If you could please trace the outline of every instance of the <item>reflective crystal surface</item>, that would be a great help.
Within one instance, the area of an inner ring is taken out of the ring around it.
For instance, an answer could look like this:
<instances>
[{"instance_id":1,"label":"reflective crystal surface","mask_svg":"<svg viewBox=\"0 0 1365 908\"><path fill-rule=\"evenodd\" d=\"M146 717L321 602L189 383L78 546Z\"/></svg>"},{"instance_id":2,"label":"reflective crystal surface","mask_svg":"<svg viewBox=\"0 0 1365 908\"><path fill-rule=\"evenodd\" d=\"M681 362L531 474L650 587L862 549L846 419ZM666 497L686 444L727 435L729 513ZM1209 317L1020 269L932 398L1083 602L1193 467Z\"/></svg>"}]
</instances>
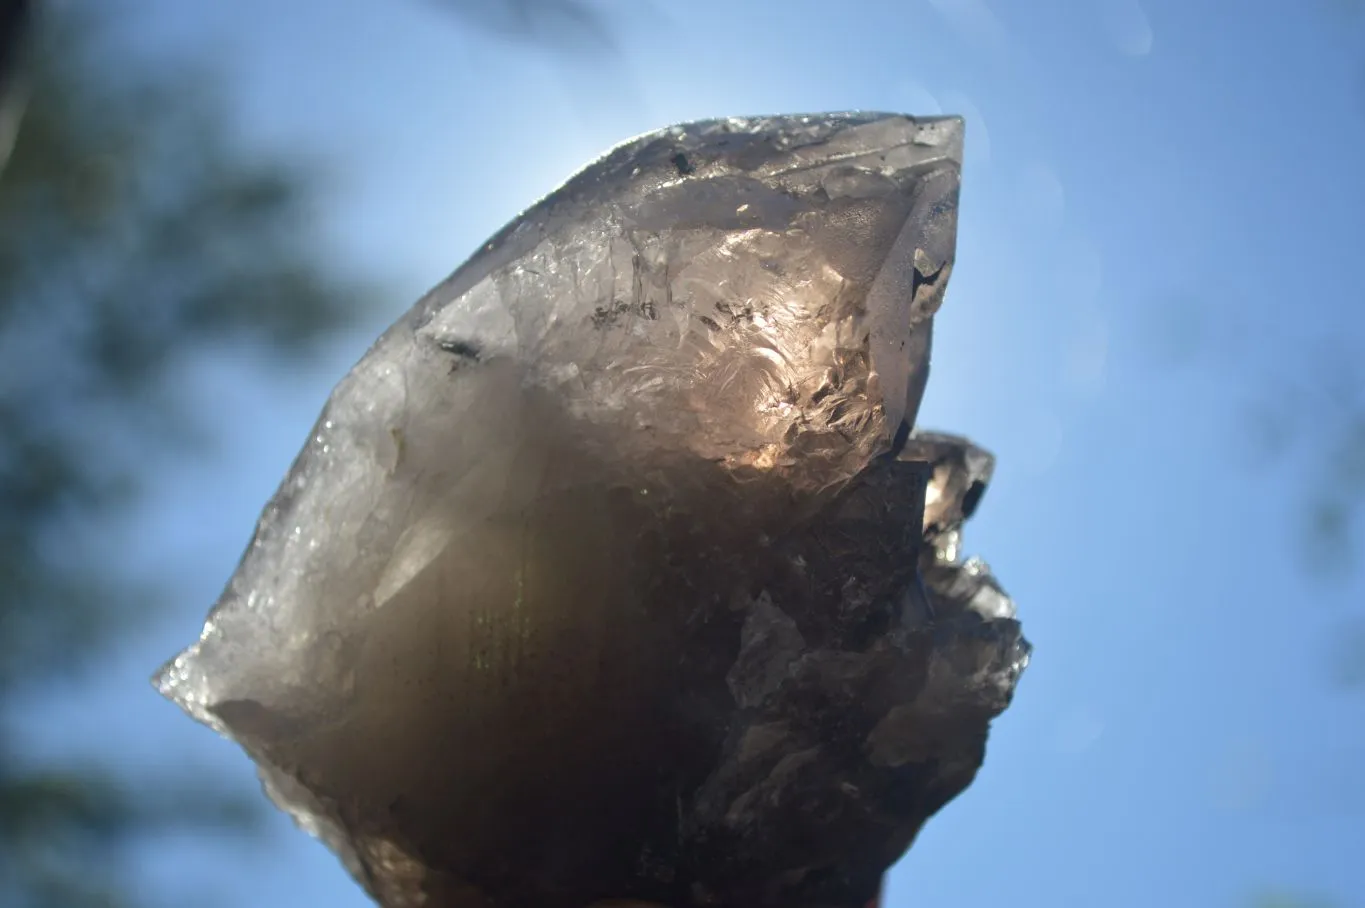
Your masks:
<instances>
[{"instance_id":1,"label":"reflective crystal surface","mask_svg":"<svg viewBox=\"0 0 1365 908\"><path fill-rule=\"evenodd\" d=\"M981 561L960 559L961 530L990 479L992 457L961 438L911 431L927 378L932 324L953 266L962 139L960 119L853 114L718 120L661 130L617 147L513 222L393 326L337 386L197 642L161 670L157 686L196 718L239 742L258 764L270 796L340 855L357 879L382 905L574 908L618 898L681 906L860 906L929 817L970 783L982 760L989 721L1006 707L1029 654L1009 600Z\"/></svg>"}]
</instances>

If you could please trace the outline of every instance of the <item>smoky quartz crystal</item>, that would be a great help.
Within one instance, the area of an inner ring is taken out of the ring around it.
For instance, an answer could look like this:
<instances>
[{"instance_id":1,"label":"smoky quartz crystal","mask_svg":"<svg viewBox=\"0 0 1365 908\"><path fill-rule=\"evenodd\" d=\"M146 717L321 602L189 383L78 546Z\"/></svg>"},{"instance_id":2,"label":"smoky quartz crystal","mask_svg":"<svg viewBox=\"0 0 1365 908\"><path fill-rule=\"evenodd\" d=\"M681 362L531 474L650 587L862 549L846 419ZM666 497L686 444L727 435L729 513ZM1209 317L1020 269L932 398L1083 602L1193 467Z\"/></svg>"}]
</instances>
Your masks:
<instances>
[{"instance_id":1,"label":"smoky quartz crystal","mask_svg":"<svg viewBox=\"0 0 1365 908\"><path fill-rule=\"evenodd\" d=\"M982 762L989 723L1007 706L1029 654L1011 603L982 561L960 557L960 532L991 477L992 457L964 439L914 429L929 367L931 329L953 266L963 126L959 119L855 114L709 120L654 132L615 148L511 223L384 334L335 389L198 640L157 674L158 688L198 720L238 742L258 765L270 798L333 848L364 888L386 908L574 908L620 900L672 906L858 908L928 819L970 783Z\"/></svg>"}]
</instances>

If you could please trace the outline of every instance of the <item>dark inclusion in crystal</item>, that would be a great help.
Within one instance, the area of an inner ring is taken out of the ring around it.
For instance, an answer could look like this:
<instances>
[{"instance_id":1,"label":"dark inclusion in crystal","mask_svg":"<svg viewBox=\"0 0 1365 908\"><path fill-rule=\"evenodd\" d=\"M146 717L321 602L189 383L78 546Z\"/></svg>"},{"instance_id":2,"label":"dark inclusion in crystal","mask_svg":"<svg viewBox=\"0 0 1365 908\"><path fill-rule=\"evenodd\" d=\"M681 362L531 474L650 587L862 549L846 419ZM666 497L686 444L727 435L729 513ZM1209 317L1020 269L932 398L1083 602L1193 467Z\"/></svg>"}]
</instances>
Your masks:
<instances>
[{"instance_id":1,"label":"dark inclusion in crystal","mask_svg":"<svg viewBox=\"0 0 1365 908\"><path fill-rule=\"evenodd\" d=\"M516 220L392 327L338 385L197 642L158 674L158 687L199 720L238 741L258 764L270 796L338 854L382 905L571 908L620 899L682 905L860 907L930 816L965 788L981 765L989 722L1006 707L1029 654L1011 603L981 561L960 559L960 531L990 479L992 457L960 437L911 432L928 375L931 328L953 265L962 132L960 119L853 114L709 121L659 131L616 148Z\"/></svg>"}]
</instances>

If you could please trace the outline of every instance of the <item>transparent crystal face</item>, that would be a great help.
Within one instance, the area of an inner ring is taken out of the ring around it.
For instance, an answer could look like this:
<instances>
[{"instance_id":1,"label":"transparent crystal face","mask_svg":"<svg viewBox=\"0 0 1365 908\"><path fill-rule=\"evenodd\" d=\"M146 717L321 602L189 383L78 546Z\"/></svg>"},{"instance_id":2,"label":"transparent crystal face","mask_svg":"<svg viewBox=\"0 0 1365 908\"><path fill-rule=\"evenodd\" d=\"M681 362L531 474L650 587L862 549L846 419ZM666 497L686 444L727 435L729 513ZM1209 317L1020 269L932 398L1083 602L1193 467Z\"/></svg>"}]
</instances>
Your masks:
<instances>
[{"instance_id":1,"label":"transparent crystal face","mask_svg":"<svg viewBox=\"0 0 1365 908\"><path fill-rule=\"evenodd\" d=\"M981 561L960 560L961 529L991 478L992 457L963 439L911 431L928 375L932 322L952 270L962 135L959 119L840 114L712 121L655 132L616 148L513 222L388 331L338 385L196 643L164 668L155 683L193 716L238 741L260 766L271 797L335 850L383 905L580 906L597 899L650 899L670 904L854 904L908 845L924 820L972 780L989 720L1006 706L1029 654L1010 603Z\"/></svg>"}]
</instances>

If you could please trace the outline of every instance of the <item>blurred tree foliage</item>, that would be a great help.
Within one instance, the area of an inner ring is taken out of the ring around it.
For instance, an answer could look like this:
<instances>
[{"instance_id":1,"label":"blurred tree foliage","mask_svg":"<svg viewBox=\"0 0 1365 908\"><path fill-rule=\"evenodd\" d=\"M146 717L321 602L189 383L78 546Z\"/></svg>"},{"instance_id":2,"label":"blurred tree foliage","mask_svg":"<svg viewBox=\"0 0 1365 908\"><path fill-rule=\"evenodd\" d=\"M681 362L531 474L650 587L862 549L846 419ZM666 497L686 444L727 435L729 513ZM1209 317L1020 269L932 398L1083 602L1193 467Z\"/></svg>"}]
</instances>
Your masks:
<instances>
[{"instance_id":1,"label":"blurred tree foliage","mask_svg":"<svg viewBox=\"0 0 1365 908\"><path fill-rule=\"evenodd\" d=\"M1251 424L1255 444L1274 457L1302 465L1301 508L1293 526L1302 565L1315 578L1326 581L1359 579L1365 547L1365 404L1365 378L1357 352L1332 340L1302 354L1313 365L1290 376L1279 376L1277 382L1250 382L1254 395ZM1348 687L1365 686L1365 611L1357 601L1349 612L1340 615L1326 650L1329 677L1337 684Z\"/></svg>"},{"instance_id":2,"label":"blurred tree foliage","mask_svg":"<svg viewBox=\"0 0 1365 908\"><path fill-rule=\"evenodd\" d=\"M1300 322L1309 328L1306 336L1285 330L1280 312L1265 321L1248 320L1237 310L1181 296L1157 318L1162 323L1149 340L1163 367L1213 366L1238 377L1249 451L1271 466L1291 466L1296 474L1296 511L1290 516L1283 548L1296 550L1297 562L1311 579L1323 583L1365 581L1365 361L1360 354L1362 339L1350 320L1323 310ZM1324 648L1325 675L1337 685L1365 692L1365 602L1356 599L1340 612ZM1365 20L1365 0L1323 0L1307 9L1319 15L1332 40L1358 43ZM1260 352L1268 335L1283 352L1279 364L1266 363ZM1361 111L1365 117L1365 51L1358 50ZM1358 303L1346 298L1331 302L1349 307Z\"/></svg>"},{"instance_id":3,"label":"blurred tree foliage","mask_svg":"<svg viewBox=\"0 0 1365 908\"><path fill-rule=\"evenodd\" d=\"M28 761L16 745L16 709L34 691L72 679L149 614L143 597L109 565L87 559L78 541L118 516L140 490L139 462L177 438L183 442L186 413L167 384L174 368L225 342L252 342L280 357L300 357L356 312L357 284L340 282L311 246L306 172L248 155L227 139L223 110L195 79L119 48L93 4L63 5L37 18L27 59L28 104L11 156L0 176L0 903L10 908L109 908L128 904L127 849L183 827L246 828L257 808L205 791L203 780L137 779L98 765Z\"/></svg>"},{"instance_id":4,"label":"blurred tree foliage","mask_svg":"<svg viewBox=\"0 0 1365 908\"><path fill-rule=\"evenodd\" d=\"M583 0L430 0L459 17L473 28L543 50L559 53L597 55L616 52L616 38L607 20L600 10Z\"/></svg>"},{"instance_id":5,"label":"blurred tree foliage","mask_svg":"<svg viewBox=\"0 0 1365 908\"><path fill-rule=\"evenodd\" d=\"M1310 545L1318 545L1319 565L1329 561L1339 570L1359 571L1365 550L1365 410L1365 379L1358 348L1348 344L1346 348L1332 347L1318 360L1322 378L1317 401L1305 408L1309 420L1326 415L1327 434L1321 448L1321 469L1315 495L1309 500L1308 523ZM1357 602L1355 612L1341 620L1330 644L1329 665L1333 680L1344 687L1365 688L1365 605ZM1360 35L1360 26L1365 20L1365 0L1329 0L1334 14L1327 23L1340 36ZM1358 67L1357 90L1360 114L1365 117L1365 61Z\"/></svg>"},{"instance_id":6,"label":"blurred tree foliage","mask_svg":"<svg viewBox=\"0 0 1365 908\"><path fill-rule=\"evenodd\" d=\"M20 60L27 45L27 37L32 14L33 0L0 0L0 169L3 169L13 145L13 140L27 100L26 87L19 76Z\"/></svg>"}]
</instances>

